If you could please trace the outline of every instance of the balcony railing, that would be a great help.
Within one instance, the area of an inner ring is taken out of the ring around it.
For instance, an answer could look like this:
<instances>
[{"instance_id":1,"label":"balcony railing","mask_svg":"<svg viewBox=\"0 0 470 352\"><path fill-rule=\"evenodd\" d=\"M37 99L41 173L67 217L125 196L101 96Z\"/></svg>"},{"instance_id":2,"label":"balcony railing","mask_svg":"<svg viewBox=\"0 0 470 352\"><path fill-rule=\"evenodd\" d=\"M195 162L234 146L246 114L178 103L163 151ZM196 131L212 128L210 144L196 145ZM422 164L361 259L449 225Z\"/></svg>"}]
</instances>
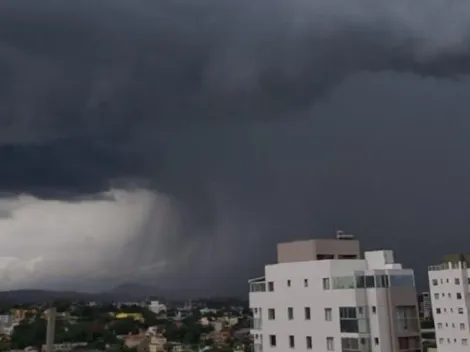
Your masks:
<instances>
[{"instance_id":1,"label":"balcony railing","mask_svg":"<svg viewBox=\"0 0 470 352\"><path fill-rule=\"evenodd\" d=\"M252 323L252 329L255 330L262 330L262 318L253 318Z\"/></svg>"},{"instance_id":2,"label":"balcony railing","mask_svg":"<svg viewBox=\"0 0 470 352\"><path fill-rule=\"evenodd\" d=\"M265 292L266 290L266 283L264 282L253 282L251 283L250 284L250 292Z\"/></svg>"},{"instance_id":3,"label":"balcony railing","mask_svg":"<svg viewBox=\"0 0 470 352\"><path fill-rule=\"evenodd\" d=\"M467 263L463 262L445 262L447 263L442 263L438 265L433 265L428 267L428 270L431 271L437 271L453 269L467 269Z\"/></svg>"},{"instance_id":4,"label":"balcony railing","mask_svg":"<svg viewBox=\"0 0 470 352\"><path fill-rule=\"evenodd\" d=\"M263 347L262 344L259 344L255 343L254 346L253 351L256 352L261 352L263 351Z\"/></svg>"}]
</instances>

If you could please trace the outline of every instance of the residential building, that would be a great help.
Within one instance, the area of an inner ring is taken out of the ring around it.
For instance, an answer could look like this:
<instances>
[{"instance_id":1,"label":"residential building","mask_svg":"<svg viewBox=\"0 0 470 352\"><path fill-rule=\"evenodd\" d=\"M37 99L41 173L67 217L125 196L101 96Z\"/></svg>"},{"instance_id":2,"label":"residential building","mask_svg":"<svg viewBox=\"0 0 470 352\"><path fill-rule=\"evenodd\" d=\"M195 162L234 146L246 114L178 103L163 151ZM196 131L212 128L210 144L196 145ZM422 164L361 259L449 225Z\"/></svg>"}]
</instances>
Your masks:
<instances>
[{"instance_id":1,"label":"residential building","mask_svg":"<svg viewBox=\"0 0 470 352\"><path fill-rule=\"evenodd\" d=\"M13 316L9 314L0 314L0 324L9 324L13 323Z\"/></svg>"},{"instance_id":2,"label":"residential building","mask_svg":"<svg viewBox=\"0 0 470 352\"><path fill-rule=\"evenodd\" d=\"M127 348L131 349L136 348L140 350L142 350L142 346L148 347L149 339L147 335L143 333L139 333L141 334L136 334L134 335L130 334L124 338L124 346Z\"/></svg>"},{"instance_id":3,"label":"residential building","mask_svg":"<svg viewBox=\"0 0 470 352\"><path fill-rule=\"evenodd\" d=\"M423 292L418 295L418 300L419 312L420 318L424 320L428 320L432 319L432 308L430 294L429 292Z\"/></svg>"},{"instance_id":4,"label":"residential building","mask_svg":"<svg viewBox=\"0 0 470 352\"><path fill-rule=\"evenodd\" d=\"M166 312L167 308L164 304L161 303L157 300L152 300L154 299L150 300L149 307L148 305L149 310L156 314L160 314L162 312Z\"/></svg>"},{"instance_id":5,"label":"residential building","mask_svg":"<svg viewBox=\"0 0 470 352\"><path fill-rule=\"evenodd\" d=\"M33 316L38 313L38 310L36 309L12 309L11 312L11 314L13 317L14 322L20 322L29 316Z\"/></svg>"},{"instance_id":6,"label":"residential building","mask_svg":"<svg viewBox=\"0 0 470 352\"><path fill-rule=\"evenodd\" d=\"M166 348L167 340L162 334L157 334L155 335L150 337L150 339L148 351L151 352L165 352Z\"/></svg>"},{"instance_id":7,"label":"residential building","mask_svg":"<svg viewBox=\"0 0 470 352\"><path fill-rule=\"evenodd\" d=\"M359 241L340 232L335 239L318 239L279 244L277 248L278 263L265 266L265 277L250 280L250 307L253 313L253 324L251 332L253 336L255 352L268 351L283 351L287 350L325 352L329 351L416 352L421 350L421 343L416 291L413 270L402 268L402 264L394 263L393 251L385 250L365 252L364 259L361 259Z\"/></svg>"},{"instance_id":8,"label":"residential building","mask_svg":"<svg viewBox=\"0 0 470 352\"><path fill-rule=\"evenodd\" d=\"M469 310L470 306L469 285L469 277L470 255L455 254L443 256L442 262L438 265L430 266L428 270L430 290L437 346L438 352L449 352L470 351L470 320Z\"/></svg>"}]
</instances>

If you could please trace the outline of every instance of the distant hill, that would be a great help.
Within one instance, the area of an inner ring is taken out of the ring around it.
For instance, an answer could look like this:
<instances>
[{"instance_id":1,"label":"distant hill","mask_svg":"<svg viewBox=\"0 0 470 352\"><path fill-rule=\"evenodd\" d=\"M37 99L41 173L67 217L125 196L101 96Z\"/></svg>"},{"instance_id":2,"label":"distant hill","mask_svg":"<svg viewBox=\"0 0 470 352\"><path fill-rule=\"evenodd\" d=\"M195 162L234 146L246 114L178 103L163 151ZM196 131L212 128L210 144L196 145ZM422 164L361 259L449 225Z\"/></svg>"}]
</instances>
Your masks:
<instances>
[{"instance_id":1,"label":"distant hill","mask_svg":"<svg viewBox=\"0 0 470 352\"><path fill-rule=\"evenodd\" d=\"M0 305L25 304L31 304L48 302L60 299L79 301L91 301L104 302L119 301L124 302L141 301L150 298L158 299L164 301L170 300L175 301L200 298L209 296L209 294L203 290L174 290L162 289L154 286L136 283L125 283L108 290L97 293L93 293L73 291L59 291L32 289L28 289L5 291L0 291Z\"/></svg>"},{"instance_id":2,"label":"distant hill","mask_svg":"<svg viewBox=\"0 0 470 352\"><path fill-rule=\"evenodd\" d=\"M119 297L121 299L134 300L138 300L147 299L150 297L154 297L163 298L164 292L153 286L135 283L126 283L117 286L107 291L103 292L103 294L111 296Z\"/></svg>"},{"instance_id":3,"label":"distant hill","mask_svg":"<svg viewBox=\"0 0 470 352\"><path fill-rule=\"evenodd\" d=\"M71 291L51 291L45 290L27 289L22 290L0 291L0 303L7 305L16 304L20 304L41 303L53 301L58 299L77 300L82 300L86 301L93 300L93 295L88 293L77 292Z\"/></svg>"},{"instance_id":4,"label":"distant hill","mask_svg":"<svg viewBox=\"0 0 470 352\"><path fill-rule=\"evenodd\" d=\"M72 291L59 291L32 289L26 289L6 291L0 291L0 304L27 304L42 303L62 299L78 301L99 301L103 302L118 301L139 301L147 299L149 297L163 297L156 287L139 284L127 283L115 287L110 290L97 293L93 293Z\"/></svg>"}]
</instances>

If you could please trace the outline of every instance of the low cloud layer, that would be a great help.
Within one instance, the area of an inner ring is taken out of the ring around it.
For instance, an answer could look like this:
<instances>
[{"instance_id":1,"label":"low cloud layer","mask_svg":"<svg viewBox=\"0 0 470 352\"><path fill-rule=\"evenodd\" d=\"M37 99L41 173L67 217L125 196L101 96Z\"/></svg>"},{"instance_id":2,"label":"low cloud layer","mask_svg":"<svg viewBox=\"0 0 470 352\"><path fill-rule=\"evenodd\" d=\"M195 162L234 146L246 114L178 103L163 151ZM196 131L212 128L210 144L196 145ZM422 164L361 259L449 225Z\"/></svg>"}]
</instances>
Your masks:
<instances>
[{"instance_id":1,"label":"low cloud layer","mask_svg":"<svg viewBox=\"0 0 470 352\"><path fill-rule=\"evenodd\" d=\"M126 191L112 190L95 199L79 200L73 202L58 200L43 200L27 195L1 199L0 206L4 215L0 223L0 245L2 249L2 256L0 260L0 276L3 288L15 288L51 287L58 289L82 284L87 281L98 282L102 280L109 280L113 270L124 278L131 274L124 265L125 257L125 249L128 242L139 233L142 221L147 217L152 206L158 206L163 214L168 212L166 201L147 191Z\"/></svg>"},{"instance_id":2,"label":"low cloud layer","mask_svg":"<svg viewBox=\"0 0 470 352\"><path fill-rule=\"evenodd\" d=\"M0 189L4 194L0 211L0 235L5 244L0 251L0 275L6 288L50 282L57 286L96 287L96 281L114 283L135 278L181 288L206 288L228 292L243 291L242 282L249 276L258 274L264 263L273 259L276 241L325 235L341 227L362 237L365 247L393 247L402 260L422 270L427 263L414 261L409 244L435 243L425 262L437 260L438 250L452 251L465 246L466 192L470 171L465 160L469 128L470 6L466 1L330 1L219 1L207 0L191 3L180 1L43 1L39 3L0 1ZM74 248L72 255L63 255L66 247Z\"/></svg>"}]
</instances>

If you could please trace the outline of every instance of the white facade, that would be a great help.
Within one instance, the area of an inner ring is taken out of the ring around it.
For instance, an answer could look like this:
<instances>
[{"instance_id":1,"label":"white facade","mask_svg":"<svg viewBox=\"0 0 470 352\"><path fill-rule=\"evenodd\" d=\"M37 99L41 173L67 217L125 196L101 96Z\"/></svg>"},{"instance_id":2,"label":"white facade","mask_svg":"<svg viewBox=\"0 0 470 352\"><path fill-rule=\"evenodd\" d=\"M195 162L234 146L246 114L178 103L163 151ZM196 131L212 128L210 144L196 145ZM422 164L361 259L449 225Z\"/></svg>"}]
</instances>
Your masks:
<instances>
[{"instance_id":1,"label":"white facade","mask_svg":"<svg viewBox=\"0 0 470 352\"><path fill-rule=\"evenodd\" d=\"M265 266L265 277L250 280L250 307L253 313L253 326L254 352L269 351L302 351L316 352L339 351L349 352L360 351L380 352L419 351L421 347L416 290L414 286L414 275L412 269L402 269L400 264L394 263L392 251L365 252L365 259L335 259L286 262Z\"/></svg>"},{"instance_id":2,"label":"white facade","mask_svg":"<svg viewBox=\"0 0 470 352\"><path fill-rule=\"evenodd\" d=\"M158 301L152 300L149 305L149 310L156 314L158 314L162 312L167 310L166 306Z\"/></svg>"},{"instance_id":3,"label":"white facade","mask_svg":"<svg viewBox=\"0 0 470 352\"><path fill-rule=\"evenodd\" d=\"M3 324L11 324L13 322L13 318L12 315L8 314L1 314L0 317L0 323Z\"/></svg>"},{"instance_id":4,"label":"white facade","mask_svg":"<svg viewBox=\"0 0 470 352\"><path fill-rule=\"evenodd\" d=\"M465 262L447 262L440 265L429 267L429 282L435 329L437 348L438 352L457 352L470 351L470 331L469 310L470 306L469 287L469 270Z\"/></svg>"}]
</instances>

